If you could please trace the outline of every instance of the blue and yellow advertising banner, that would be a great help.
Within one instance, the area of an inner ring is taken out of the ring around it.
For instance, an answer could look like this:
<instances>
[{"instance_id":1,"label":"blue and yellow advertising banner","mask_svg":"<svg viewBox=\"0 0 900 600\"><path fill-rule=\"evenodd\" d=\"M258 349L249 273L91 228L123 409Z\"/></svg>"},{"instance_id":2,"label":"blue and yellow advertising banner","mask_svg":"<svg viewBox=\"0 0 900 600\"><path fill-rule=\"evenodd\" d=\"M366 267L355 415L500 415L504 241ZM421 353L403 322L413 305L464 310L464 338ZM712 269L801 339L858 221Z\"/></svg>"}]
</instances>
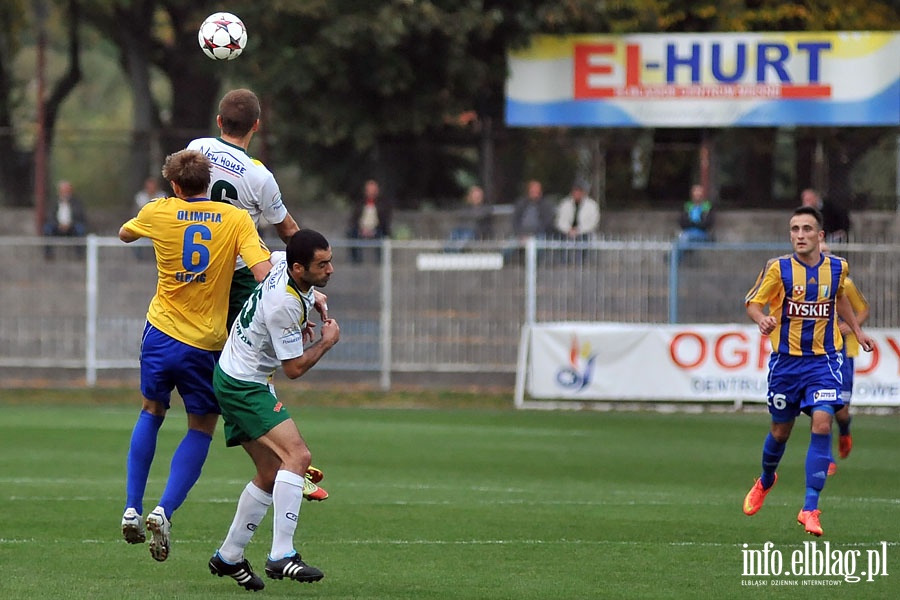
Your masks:
<instances>
[{"instance_id":1,"label":"blue and yellow advertising banner","mask_svg":"<svg viewBox=\"0 0 900 600\"><path fill-rule=\"evenodd\" d=\"M733 33L535 36L529 48L510 54L506 96L506 123L511 126L689 127L790 126L900 126L900 32L805 32L801 33Z\"/></svg>"}]
</instances>

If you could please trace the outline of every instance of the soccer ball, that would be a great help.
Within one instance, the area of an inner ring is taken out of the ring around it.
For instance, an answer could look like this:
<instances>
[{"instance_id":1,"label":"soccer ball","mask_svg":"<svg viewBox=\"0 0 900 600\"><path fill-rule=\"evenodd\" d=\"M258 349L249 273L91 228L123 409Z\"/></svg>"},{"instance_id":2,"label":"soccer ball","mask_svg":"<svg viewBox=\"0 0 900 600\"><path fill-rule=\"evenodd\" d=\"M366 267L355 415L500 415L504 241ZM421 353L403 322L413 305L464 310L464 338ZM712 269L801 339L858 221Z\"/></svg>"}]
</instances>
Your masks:
<instances>
[{"instance_id":1,"label":"soccer ball","mask_svg":"<svg viewBox=\"0 0 900 600\"><path fill-rule=\"evenodd\" d=\"M220 12L211 15L204 20L199 29L198 38L200 46L205 54L210 58L216 60L232 60L241 54L247 43L247 33L243 22L236 16L230 13Z\"/></svg>"}]
</instances>

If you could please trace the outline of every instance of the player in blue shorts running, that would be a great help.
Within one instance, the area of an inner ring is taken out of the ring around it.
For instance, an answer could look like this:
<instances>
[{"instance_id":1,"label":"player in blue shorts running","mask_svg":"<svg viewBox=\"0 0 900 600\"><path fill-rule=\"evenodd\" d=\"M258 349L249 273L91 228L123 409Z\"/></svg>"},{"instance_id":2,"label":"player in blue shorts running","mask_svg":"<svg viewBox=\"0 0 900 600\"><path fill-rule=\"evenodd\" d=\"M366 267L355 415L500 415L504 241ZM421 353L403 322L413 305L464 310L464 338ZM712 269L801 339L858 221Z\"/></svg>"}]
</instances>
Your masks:
<instances>
[{"instance_id":1,"label":"player in blue shorts running","mask_svg":"<svg viewBox=\"0 0 900 600\"><path fill-rule=\"evenodd\" d=\"M759 511L777 479L776 470L782 457L796 418L802 411L811 417L811 436L806 461L806 497L797 519L811 535L822 536L818 503L831 460L831 432L834 413L843 406L841 373L843 337L838 324L838 315L848 325L865 351L873 350L873 340L863 332L845 292L845 283L849 270L845 259L821 253L820 246L824 239L821 214L816 208L803 206L795 210L790 220L790 238L794 254L770 259L745 299L748 316L757 324L760 332L769 336L772 349L769 365L767 402L771 420L771 428L763 446L761 475L744 499L744 514L752 515Z\"/></svg>"}]
</instances>

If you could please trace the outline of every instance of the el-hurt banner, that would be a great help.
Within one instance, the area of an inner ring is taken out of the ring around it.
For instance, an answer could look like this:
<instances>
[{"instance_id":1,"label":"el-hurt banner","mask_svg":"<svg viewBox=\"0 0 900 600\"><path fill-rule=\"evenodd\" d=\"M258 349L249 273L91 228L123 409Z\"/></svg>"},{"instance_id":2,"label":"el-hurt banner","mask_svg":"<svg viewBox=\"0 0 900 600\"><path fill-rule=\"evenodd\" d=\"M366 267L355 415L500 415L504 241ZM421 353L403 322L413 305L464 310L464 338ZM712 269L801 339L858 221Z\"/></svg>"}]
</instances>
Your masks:
<instances>
[{"instance_id":1,"label":"el-hurt banner","mask_svg":"<svg viewBox=\"0 0 900 600\"><path fill-rule=\"evenodd\" d=\"M528 353L528 392L535 399L682 401L727 401L766 402L770 342L754 325L645 325L606 323L547 323L531 326ZM864 405L900 406L900 330L865 329L877 342L872 353L861 351L856 359L852 404Z\"/></svg>"},{"instance_id":2,"label":"el-hurt banner","mask_svg":"<svg viewBox=\"0 0 900 600\"><path fill-rule=\"evenodd\" d=\"M806 32L802 33L726 33L694 34L534 36L530 48L509 55L509 77L506 88L506 122L510 126L694 127L823 125L852 126L900 125L900 32Z\"/></svg>"}]
</instances>

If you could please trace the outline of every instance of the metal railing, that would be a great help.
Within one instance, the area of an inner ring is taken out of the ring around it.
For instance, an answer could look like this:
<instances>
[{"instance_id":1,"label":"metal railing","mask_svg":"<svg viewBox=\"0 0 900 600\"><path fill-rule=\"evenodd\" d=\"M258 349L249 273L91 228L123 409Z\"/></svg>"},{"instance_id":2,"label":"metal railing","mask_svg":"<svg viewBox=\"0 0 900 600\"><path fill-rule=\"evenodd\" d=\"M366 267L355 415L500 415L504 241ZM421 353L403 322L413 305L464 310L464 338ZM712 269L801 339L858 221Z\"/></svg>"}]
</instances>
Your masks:
<instances>
[{"instance_id":1,"label":"metal railing","mask_svg":"<svg viewBox=\"0 0 900 600\"><path fill-rule=\"evenodd\" d=\"M458 247L435 241L359 242L333 239L335 273L326 290L331 312L341 325L342 339L316 369L378 372L383 389L391 387L391 373L515 373L521 327L527 323L568 321L644 323L747 323L742 300L768 258L791 251L784 244L697 244L676 248L671 241L603 239L588 243L533 241L521 247L509 242L480 242ZM139 344L148 303L155 290L157 274L151 246L143 243L124 245L117 238L91 236L80 240L28 237L0 237L0 367L23 371L39 368L84 369L87 385L95 385L100 369L138 369ZM831 249L849 259L852 276L872 304L871 327L900 327L900 245L851 244ZM350 248L361 249L362 262L351 262Z\"/></svg>"}]
</instances>

